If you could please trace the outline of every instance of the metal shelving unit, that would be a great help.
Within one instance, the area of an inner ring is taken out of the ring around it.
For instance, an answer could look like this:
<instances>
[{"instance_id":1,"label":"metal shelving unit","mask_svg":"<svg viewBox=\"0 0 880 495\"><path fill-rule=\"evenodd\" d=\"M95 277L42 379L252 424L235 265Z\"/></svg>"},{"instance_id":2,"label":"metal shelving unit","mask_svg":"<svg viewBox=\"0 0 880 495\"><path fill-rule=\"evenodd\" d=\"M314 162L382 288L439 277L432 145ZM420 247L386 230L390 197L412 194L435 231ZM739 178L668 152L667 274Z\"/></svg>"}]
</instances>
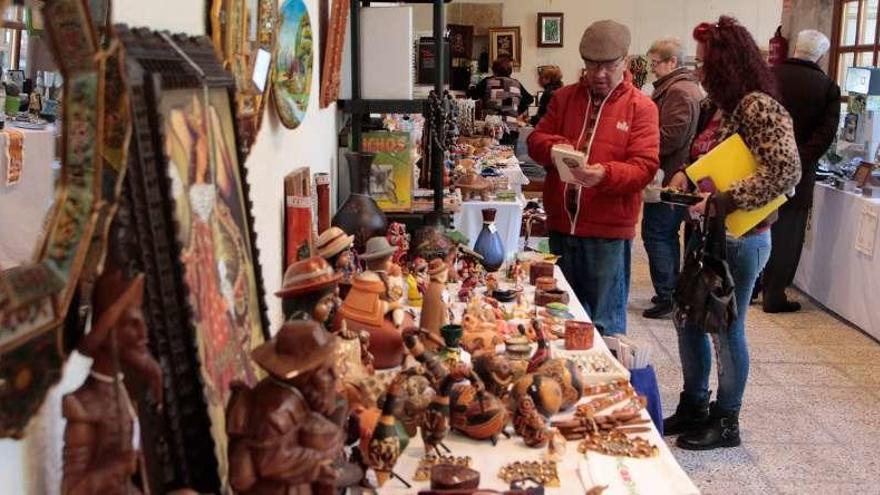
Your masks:
<instances>
[{"instance_id":1,"label":"metal shelving unit","mask_svg":"<svg viewBox=\"0 0 880 495\"><path fill-rule=\"evenodd\" d=\"M341 111L351 115L351 146L353 151L361 151L363 117L372 113L421 113L427 117L429 103L424 99L402 100L374 99L363 99L361 89L361 65L359 44L361 31L360 26L360 11L362 7L369 7L370 0L352 0L350 16L351 35L351 86L352 98L348 100L340 100L337 105ZM444 47L445 19L444 4L453 0L411 0L400 2L406 4L433 4L433 34L434 40L435 74L434 91L442 95L447 68L440 61L445 60ZM432 141L433 150L431 167L432 171L432 183L434 191L434 213L442 216L444 191L443 182L443 150ZM395 217L400 214L390 214ZM431 138L426 135L426 140Z\"/></svg>"}]
</instances>

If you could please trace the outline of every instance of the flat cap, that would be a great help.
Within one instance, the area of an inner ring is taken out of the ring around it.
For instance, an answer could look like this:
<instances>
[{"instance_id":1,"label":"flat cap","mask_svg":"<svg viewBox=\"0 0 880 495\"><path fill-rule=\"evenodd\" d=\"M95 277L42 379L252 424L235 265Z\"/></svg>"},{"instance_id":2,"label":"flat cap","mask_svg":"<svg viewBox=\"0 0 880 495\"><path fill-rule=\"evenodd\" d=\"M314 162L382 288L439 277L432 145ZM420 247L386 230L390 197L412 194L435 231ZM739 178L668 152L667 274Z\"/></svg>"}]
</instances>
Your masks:
<instances>
[{"instance_id":1,"label":"flat cap","mask_svg":"<svg viewBox=\"0 0 880 495\"><path fill-rule=\"evenodd\" d=\"M614 61L628 54L631 41L631 36L629 28L612 20L602 20L592 23L584 32L580 44L580 54L583 59L598 62Z\"/></svg>"}]
</instances>

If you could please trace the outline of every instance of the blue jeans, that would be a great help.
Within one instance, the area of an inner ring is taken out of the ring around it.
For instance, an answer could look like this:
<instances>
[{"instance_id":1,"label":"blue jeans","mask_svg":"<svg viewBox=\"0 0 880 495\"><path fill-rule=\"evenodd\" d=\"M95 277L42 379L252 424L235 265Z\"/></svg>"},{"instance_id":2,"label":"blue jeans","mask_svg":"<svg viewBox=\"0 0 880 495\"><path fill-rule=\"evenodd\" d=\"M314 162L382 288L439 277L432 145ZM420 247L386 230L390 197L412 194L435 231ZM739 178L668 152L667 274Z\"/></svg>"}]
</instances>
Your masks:
<instances>
[{"instance_id":1,"label":"blue jeans","mask_svg":"<svg viewBox=\"0 0 880 495\"><path fill-rule=\"evenodd\" d=\"M727 259L735 284L735 296L737 307L737 316L728 332L711 335L716 354L719 386L716 400L719 408L728 411L736 411L740 409L749 371L749 357L745 332L745 324L751 296L757 278L769 259L771 248L771 232L763 233L727 241ZM684 394L694 401L706 401L709 397L709 377L712 353L709 336L698 329L678 329L679 350L684 380Z\"/></svg>"},{"instance_id":2,"label":"blue jeans","mask_svg":"<svg viewBox=\"0 0 880 495\"><path fill-rule=\"evenodd\" d=\"M549 240L551 252L561 257L558 263L561 270L595 325L603 335L626 333L626 311L630 279L631 240L593 238L573 236L550 231Z\"/></svg>"},{"instance_id":3,"label":"blue jeans","mask_svg":"<svg viewBox=\"0 0 880 495\"><path fill-rule=\"evenodd\" d=\"M681 225L686 211L683 207L674 207L665 203L645 203L641 227L643 242L648 256L651 280L657 297L670 302L680 270L681 257L680 234Z\"/></svg>"}]
</instances>

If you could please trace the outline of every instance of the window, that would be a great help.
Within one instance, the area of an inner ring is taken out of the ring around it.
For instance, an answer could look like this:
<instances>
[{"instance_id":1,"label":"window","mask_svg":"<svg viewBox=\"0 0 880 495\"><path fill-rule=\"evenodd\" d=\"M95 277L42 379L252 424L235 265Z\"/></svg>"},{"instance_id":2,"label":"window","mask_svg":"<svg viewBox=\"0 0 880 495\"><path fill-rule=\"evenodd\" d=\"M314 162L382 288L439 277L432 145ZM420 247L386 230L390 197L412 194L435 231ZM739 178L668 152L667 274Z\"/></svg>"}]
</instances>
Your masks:
<instances>
[{"instance_id":1,"label":"window","mask_svg":"<svg viewBox=\"0 0 880 495\"><path fill-rule=\"evenodd\" d=\"M880 67L880 55L878 51L880 45L878 35L878 7L880 0L835 0L834 27L829 74L836 74L837 83L843 88L847 68L856 66L873 67Z\"/></svg>"},{"instance_id":2,"label":"window","mask_svg":"<svg viewBox=\"0 0 880 495\"><path fill-rule=\"evenodd\" d=\"M16 6L18 7L8 7L0 22L0 67L2 67L4 73L8 70L26 70L28 34L24 16L24 7Z\"/></svg>"}]
</instances>

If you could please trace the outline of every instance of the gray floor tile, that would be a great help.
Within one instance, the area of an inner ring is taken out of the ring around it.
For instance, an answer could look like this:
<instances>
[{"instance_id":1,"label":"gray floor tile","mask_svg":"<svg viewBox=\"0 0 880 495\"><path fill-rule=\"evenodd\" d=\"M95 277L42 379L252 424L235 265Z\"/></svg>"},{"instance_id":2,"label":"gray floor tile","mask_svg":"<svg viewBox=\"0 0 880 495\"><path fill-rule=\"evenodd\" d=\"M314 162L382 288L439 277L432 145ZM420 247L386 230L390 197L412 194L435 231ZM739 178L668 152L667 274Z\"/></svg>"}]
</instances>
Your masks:
<instances>
[{"instance_id":1,"label":"gray floor tile","mask_svg":"<svg viewBox=\"0 0 880 495\"><path fill-rule=\"evenodd\" d=\"M823 386L827 387L856 386L860 384L844 373L830 364L788 363L761 363L759 367L778 383L782 385L795 386Z\"/></svg>"},{"instance_id":2,"label":"gray floor tile","mask_svg":"<svg viewBox=\"0 0 880 495\"><path fill-rule=\"evenodd\" d=\"M875 463L870 459L860 458L856 450L846 447L829 445L799 444L770 444L752 443L745 446L762 473L770 480L784 480L810 482L865 482L876 480L877 471Z\"/></svg>"},{"instance_id":3,"label":"gray floor tile","mask_svg":"<svg viewBox=\"0 0 880 495\"><path fill-rule=\"evenodd\" d=\"M880 489L875 482L860 483L817 481L799 481L784 480L775 482L773 488L775 493L782 495L826 494L876 494L880 493Z\"/></svg>"}]
</instances>

